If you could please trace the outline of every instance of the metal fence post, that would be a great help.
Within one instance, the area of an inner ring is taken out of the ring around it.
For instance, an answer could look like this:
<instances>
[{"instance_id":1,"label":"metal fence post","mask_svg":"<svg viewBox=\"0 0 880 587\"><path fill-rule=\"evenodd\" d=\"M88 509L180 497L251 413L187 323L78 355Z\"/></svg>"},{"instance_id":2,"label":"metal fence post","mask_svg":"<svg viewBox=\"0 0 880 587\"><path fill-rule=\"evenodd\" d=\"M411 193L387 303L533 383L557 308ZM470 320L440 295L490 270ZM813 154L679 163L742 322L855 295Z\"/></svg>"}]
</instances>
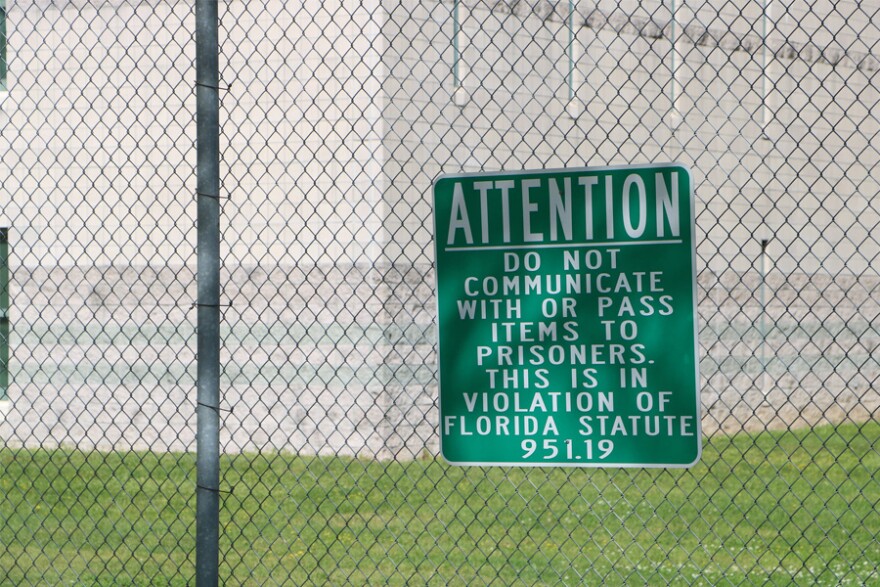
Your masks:
<instances>
[{"instance_id":1,"label":"metal fence post","mask_svg":"<svg viewBox=\"0 0 880 587\"><path fill-rule=\"evenodd\" d=\"M196 5L197 152L197 271L198 293L197 341L198 355L197 381L197 493L196 546L196 583L198 587L218 586L219 543L219 266L219 88L218 4L216 0L197 0Z\"/></svg>"},{"instance_id":2,"label":"metal fence post","mask_svg":"<svg viewBox=\"0 0 880 587\"><path fill-rule=\"evenodd\" d=\"M9 321L9 299L8 228L0 226L0 401L8 399L9 371L8 367L9 359L9 336L10 332Z\"/></svg>"}]
</instances>

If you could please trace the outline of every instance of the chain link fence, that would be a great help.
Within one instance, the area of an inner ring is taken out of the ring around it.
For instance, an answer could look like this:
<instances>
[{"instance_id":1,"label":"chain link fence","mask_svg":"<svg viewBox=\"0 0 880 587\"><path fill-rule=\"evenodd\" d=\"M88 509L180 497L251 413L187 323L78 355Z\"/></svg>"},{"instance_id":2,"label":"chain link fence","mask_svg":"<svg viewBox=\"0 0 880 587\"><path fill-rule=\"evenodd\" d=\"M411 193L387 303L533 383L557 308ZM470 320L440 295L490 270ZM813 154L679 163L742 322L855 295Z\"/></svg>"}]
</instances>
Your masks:
<instances>
[{"instance_id":1,"label":"chain link fence","mask_svg":"<svg viewBox=\"0 0 880 587\"><path fill-rule=\"evenodd\" d=\"M221 431L220 583L226 585L766 585L880 585L880 426L880 304L880 182L880 47L880 2L773 0L629 1L361 0L285 2L225 0L220 8L221 150ZM192 585L195 577L196 190L194 6L190 1L7 0L2 5L0 120L1 225L8 227L8 334L0 328L6 393L0 391L0 585ZM688 165L695 184L703 459L687 470L454 468L439 455L431 184L442 173L672 162Z\"/></svg>"}]
</instances>

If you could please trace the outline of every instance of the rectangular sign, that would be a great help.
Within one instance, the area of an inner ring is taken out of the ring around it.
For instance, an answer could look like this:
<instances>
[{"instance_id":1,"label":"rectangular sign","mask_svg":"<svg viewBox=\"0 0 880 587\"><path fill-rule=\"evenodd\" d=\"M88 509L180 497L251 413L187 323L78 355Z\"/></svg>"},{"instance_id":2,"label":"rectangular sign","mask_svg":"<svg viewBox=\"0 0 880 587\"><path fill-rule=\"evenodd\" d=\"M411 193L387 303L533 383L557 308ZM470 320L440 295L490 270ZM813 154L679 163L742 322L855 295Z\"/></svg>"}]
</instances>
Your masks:
<instances>
[{"instance_id":1,"label":"rectangular sign","mask_svg":"<svg viewBox=\"0 0 880 587\"><path fill-rule=\"evenodd\" d=\"M690 174L684 166L674 164L449 175L440 177L434 185L441 455L453 465L660 467L692 466L699 460L701 449L697 347L694 207Z\"/></svg>"}]
</instances>

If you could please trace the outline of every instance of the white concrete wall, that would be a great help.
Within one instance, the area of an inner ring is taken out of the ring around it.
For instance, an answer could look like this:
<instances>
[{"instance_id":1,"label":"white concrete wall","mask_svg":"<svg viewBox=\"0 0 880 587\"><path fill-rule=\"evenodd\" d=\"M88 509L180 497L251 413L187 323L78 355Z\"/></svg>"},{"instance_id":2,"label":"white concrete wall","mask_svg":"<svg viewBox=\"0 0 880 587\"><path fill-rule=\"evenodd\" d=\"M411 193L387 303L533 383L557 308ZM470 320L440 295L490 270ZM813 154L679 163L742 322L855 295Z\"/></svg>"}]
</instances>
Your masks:
<instances>
[{"instance_id":1,"label":"white concrete wall","mask_svg":"<svg viewBox=\"0 0 880 587\"><path fill-rule=\"evenodd\" d=\"M191 7L184 3L165 3L157 5L8 2L8 92L0 112L3 189L2 221L12 226L18 242L27 244L15 248L16 262L25 266L136 263L185 263L192 255L179 249L188 243L192 222L180 222L194 213L192 169L194 165L192 66L193 55Z\"/></svg>"},{"instance_id":2,"label":"white concrete wall","mask_svg":"<svg viewBox=\"0 0 880 587\"><path fill-rule=\"evenodd\" d=\"M762 3L682 2L673 28L669 8L659 3L575 2L576 67L573 105L568 102L568 2L490 2L473 0L461 2L459 46L464 105L453 105L453 3L400 2L389 10L389 27L408 22L414 34L398 36L390 44L387 87L388 153L404 153L387 161L386 175L401 178L388 193L419 242L407 244L417 257L430 236L419 228L417 210L437 172L558 167L569 165L614 164L678 160L692 167L699 206L698 228L705 236L700 257L715 271L752 269L761 238L771 238L770 253L777 269L786 272L846 271L858 274L870 269L873 256L858 249L877 222L876 148L869 143L878 130L877 58L868 52L880 37L877 25L864 19L878 6L848 3L819 7L797 2L776 10L778 25L769 27L766 57L761 46Z\"/></svg>"},{"instance_id":3,"label":"white concrete wall","mask_svg":"<svg viewBox=\"0 0 880 587\"><path fill-rule=\"evenodd\" d=\"M878 152L872 141L879 129L880 103L876 83L880 62L870 51L880 36L871 18L879 4L827 4L789 3L762 45L763 3L679 3L674 24L668 3L577 2L574 16L577 58L573 104L569 97L568 3L462 1L459 5L459 90L454 86L453 3L397 2L389 11L389 28L406 25L413 31L390 42L386 147L392 155L385 164L386 175L397 178L389 195L403 234L414 237L395 248L411 259L431 258L430 236L415 214L438 173L680 161L692 168L697 202L698 262L705 432L757 429L870 417L880 405L880 396L869 383L880 371L871 351L880 341L870 321L878 306L863 294L877 288ZM762 239L769 239L763 293L760 276ZM431 301L411 299L408 306L417 310ZM763 313L766 333L759 333Z\"/></svg>"},{"instance_id":4,"label":"white concrete wall","mask_svg":"<svg viewBox=\"0 0 880 587\"><path fill-rule=\"evenodd\" d=\"M382 56L386 42L381 30L385 18L379 0L332 2L314 0L293 4L276 0L265 3L231 2L222 6L222 78L230 87L222 96L224 184L230 199L224 207L225 234L232 258L248 266L267 263L372 264L381 253L385 207L381 166L384 159L383 80L386 74Z\"/></svg>"},{"instance_id":5,"label":"white concrete wall","mask_svg":"<svg viewBox=\"0 0 880 587\"><path fill-rule=\"evenodd\" d=\"M760 45L763 3L680 2L674 30L668 5L657 3L575 2L575 101L568 103L568 3L466 1L460 5L459 62L464 105L453 104L452 2L309 2L299 5L223 2L223 139L225 236L234 260L253 266L265 260L324 263L430 262L429 184L439 172L680 160L692 166L703 211L699 222L708 235L717 217L729 238L707 239L723 250L703 255L717 271L730 260L739 271L750 268L753 259L742 243L774 235L771 252L787 270L819 271L828 262L862 273L871 261L856 249L876 219L873 136L878 132L876 73L880 63L870 52L880 35L867 4L771 3L767 56ZM3 207L4 220L28 233L32 245L21 263L75 265L84 257L98 264L187 262L191 256L193 201L194 131L192 8L191 4L55 3L10 3L10 91L0 114L6 131L0 139L9 203Z\"/></svg>"},{"instance_id":6,"label":"white concrete wall","mask_svg":"<svg viewBox=\"0 0 880 587\"><path fill-rule=\"evenodd\" d=\"M709 430L745 427L755 391L760 239L769 238L769 300L778 329L768 344L785 422L819 422L825 409L838 409L843 389L862 412L874 405L877 335L866 324L877 304L863 293L875 291L878 211L878 58L871 53L880 37L873 15L880 3L771 2L772 27L762 52L762 2L678 2L674 22L670 2L575 2L572 16L568 2L461 0L457 88L454 83L453 1L240 2L221 2L222 130L224 295L224 388L231 409L223 432L226 450L282 449L313 452L412 457L437 445L430 184L439 173L674 161L690 165L697 187L701 311ZM186 404L193 385L195 194L194 16L192 3L56 2L9 2L9 94L2 104L0 220L13 226L13 365L20 371L10 391L16 407L0 429L6 441L77 443L186 451L195 425ZM569 21L576 41L574 87L569 87ZM842 349L843 357L828 375L824 349ZM155 437L157 418L178 430L172 438Z\"/></svg>"}]
</instances>

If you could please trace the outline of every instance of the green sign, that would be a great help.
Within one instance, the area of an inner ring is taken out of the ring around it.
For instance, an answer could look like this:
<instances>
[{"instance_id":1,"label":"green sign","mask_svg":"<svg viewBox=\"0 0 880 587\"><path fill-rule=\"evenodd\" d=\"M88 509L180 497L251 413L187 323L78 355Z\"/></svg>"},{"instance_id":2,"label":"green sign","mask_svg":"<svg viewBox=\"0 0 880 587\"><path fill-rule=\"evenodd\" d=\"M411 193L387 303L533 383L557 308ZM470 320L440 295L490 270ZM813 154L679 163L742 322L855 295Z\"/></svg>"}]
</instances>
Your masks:
<instances>
[{"instance_id":1,"label":"green sign","mask_svg":"<svg viewBox=\"0 0 880 587\"><path fill-rule=\"evenodd\" d=\"M452 464L466 465L665 467L694 465L701 451L697 348L694 219L691 179L685 166L665 165L527 171L443 176L434 185L437 297L439 324L439 382L441 454Z\"/></svg>"}]
</instances>

